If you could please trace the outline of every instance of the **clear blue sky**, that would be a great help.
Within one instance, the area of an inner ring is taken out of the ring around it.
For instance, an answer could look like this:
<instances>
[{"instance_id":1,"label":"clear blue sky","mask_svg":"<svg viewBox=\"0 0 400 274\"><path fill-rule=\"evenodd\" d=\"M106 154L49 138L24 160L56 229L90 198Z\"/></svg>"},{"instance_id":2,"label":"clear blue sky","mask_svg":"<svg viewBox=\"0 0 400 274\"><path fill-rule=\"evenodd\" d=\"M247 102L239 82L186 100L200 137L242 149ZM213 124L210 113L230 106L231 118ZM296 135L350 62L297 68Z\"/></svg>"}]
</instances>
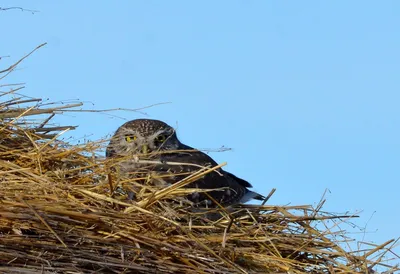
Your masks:
<instances>
[{"instance_id":1,"label":"clear blue sky","mask_svg":"<svg viewBox=\"0 0 400 274\"><path fill-rule=\"evenodd\" d=\"M54 101L73 99L92 102L95 108L136 108L162 102L172 102L146 110L148 116L130 112L115 113L127 119L148 117L163 120L177 127L182 141L197 148L231 147L233 151L211 154L219 162L228 161L226 169L251 182L257 191L267 194L273 186L278 189L270 202L276 204L316 204L326 188L330 190L325 210L340 212L364 210L356 224L367 227L366 239L379 243L400 236L399 206L400 180L400 1L216 1L23 1L11 0L0 3L2 7L17 6L40 11L34 14L14 10L0 13L1 32L0 55L12 56L0 61L0 66L4 67L41 43L48 42L47 46L29 58L7 81L27 83L25 93L30 96L48 98ZM58 119L59 123L81 125L73 136L97 139L113 132L125 120L100 114L73 114Z\"/></svg>"}]
</instances>

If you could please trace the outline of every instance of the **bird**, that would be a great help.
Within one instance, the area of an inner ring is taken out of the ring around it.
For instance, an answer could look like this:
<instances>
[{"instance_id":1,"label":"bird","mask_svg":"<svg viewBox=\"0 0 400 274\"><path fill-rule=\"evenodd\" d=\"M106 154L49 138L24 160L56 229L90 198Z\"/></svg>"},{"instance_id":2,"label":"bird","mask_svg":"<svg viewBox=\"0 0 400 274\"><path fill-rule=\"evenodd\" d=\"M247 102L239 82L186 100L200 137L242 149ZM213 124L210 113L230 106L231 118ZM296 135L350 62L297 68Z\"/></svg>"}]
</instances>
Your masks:
<instances>
[{"instance_id":1,"label":"bird","mask_svg":"<svg viewBox=\"0 0 400 274\"><path fill-rule=\"evenodd\" d=\"M165 179L168 183L172 184L188 176L188 174L198 171L203 167L207 167L212 168L218 165L208 154L184 144L178 138L175 129L163 121L150 119L136 119L127 122L120 126L111 138L106 150L106 158L125 158L119 165L121 173L134 173L142 170L143 165L138 164L137 159L141 159L148 156L147 159L159 160L159 164L153 165L150 170L154 172L173 174ZM245 203L251 200L265 200L264 196L249 189L253 186L246 181L221 168L216 169L184 187L188 188L194 188L212 190L206 193L200 191L189 194L186 198L198 206L215 207L220 205L225 207ZM150 167L147 165L146 170Z\"/></svg>"}]
</instances>

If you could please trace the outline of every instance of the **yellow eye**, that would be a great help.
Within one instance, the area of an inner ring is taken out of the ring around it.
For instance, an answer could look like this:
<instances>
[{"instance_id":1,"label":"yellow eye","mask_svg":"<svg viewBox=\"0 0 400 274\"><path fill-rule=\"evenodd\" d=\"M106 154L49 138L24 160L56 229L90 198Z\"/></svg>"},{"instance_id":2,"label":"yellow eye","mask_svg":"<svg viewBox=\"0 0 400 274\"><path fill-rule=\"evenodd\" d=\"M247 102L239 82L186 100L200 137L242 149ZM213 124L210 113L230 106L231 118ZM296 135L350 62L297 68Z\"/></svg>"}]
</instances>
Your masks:
<instances>
[{"instance_id":1,"label":"yellow eye","mask_svg":"<svg viewBox=\"0 0 400 274\"><path fill-rule=\"evenodd\" d=\"M138 138L135 136L125 136L125 140L129 143L136 140Z\"/></svg>"}]
</instances>

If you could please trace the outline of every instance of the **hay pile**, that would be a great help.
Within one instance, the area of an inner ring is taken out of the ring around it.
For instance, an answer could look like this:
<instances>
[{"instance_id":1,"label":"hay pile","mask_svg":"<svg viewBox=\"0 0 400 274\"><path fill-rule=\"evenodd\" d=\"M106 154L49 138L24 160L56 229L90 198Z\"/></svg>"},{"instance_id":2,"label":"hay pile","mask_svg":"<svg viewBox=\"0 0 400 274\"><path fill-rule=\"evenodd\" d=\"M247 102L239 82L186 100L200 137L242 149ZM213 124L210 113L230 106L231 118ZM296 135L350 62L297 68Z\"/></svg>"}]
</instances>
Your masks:
<instances>
[{"instance_id":1,"label":"hay pile","mask_svg":"<svg viewBox=\"0 0 400 274\"><path fill-rule=\"evenodd\" d=\"M71 145L60 140L59 135L74 127L54 127L47 124L58 113L75 109L76 105L55 105L43 104L40 100L17 95L13 89L7 95L14 94L11 98L3 94L0 108L0 273L371 273L377 268L393 273L399 269L391 266L386 257L397 257L389 250L395 244L394 240L356 252L345 251L346 232L340 228L351 216L336 216L320 211L323 202L315 209L309 206L242 205L230 213L222 209L217 209L223 217L217 220L207 219L208 214L193 211L181 200L182 192L180 188L159 189L144 185L135 202L128 200L123 192L119 191L119 186L136 182L119 179L111 167L116 163L104 159L99 151L108 143L104 140L78 145ZM202 170L203 174L211 170Z\"/></svg>"}]
</instances>

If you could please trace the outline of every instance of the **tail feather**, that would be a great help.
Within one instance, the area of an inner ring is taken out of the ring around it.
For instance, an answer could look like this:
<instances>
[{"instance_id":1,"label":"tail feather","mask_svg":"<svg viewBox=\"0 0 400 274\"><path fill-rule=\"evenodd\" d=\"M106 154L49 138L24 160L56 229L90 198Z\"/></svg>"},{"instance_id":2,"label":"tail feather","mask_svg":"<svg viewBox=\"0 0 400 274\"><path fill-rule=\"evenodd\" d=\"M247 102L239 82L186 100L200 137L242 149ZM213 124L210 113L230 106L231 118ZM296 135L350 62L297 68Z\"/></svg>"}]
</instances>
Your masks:
<instances>
[{"instance_id":1,"label":"tail feather","mask_svg":"<svg viewBox=\"0 0 400 274\"><path fill-rule=\"evenodd\" d=\"M264 196L258 193L248 190L248 192L241 198L240 203L245 203L249 201L254 199L257 200L263 201L265 198Z\"/></svg>"}]
</instances>

